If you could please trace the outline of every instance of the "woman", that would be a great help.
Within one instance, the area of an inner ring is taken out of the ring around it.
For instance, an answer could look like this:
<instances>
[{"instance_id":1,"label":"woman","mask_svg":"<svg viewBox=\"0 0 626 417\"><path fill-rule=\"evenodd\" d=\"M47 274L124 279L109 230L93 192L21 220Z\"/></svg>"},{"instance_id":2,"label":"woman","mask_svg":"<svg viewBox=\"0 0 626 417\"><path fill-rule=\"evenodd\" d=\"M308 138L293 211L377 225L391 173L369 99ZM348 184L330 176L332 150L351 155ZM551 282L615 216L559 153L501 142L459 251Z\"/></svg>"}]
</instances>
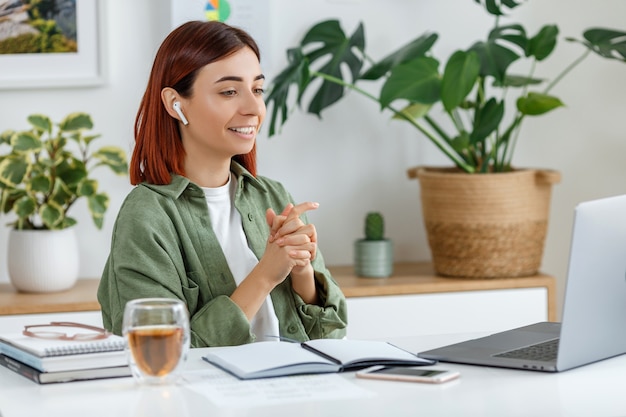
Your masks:
<instances>
[{"instance_id":1,"label":"woman","mask_svg":"<svg viewBox=\"0 0 626 417\"><path fill-rule=\"evenodd\" d=\"M185 301L190 313L191 345L195 347L245 344L257 340L276 340L277 336L301 341L316 338L339 338L344 336L347 318L345 298L326 268L319 252L315 227L306 222L306 212L318 208L316 203L308 202L295 205L290 195L280 183L256 175L255 139L266 113L259 49L253 39L243 31L221 22L187 22L169 34L159 49L136 119L135 144L130 167L131 184L138 185L131 191L120 209L113 233L111 251L105 267L98 292L105 328L121 334L124 304L131 299L150 297L178 298Z\"/></svg>"}]
</instances>

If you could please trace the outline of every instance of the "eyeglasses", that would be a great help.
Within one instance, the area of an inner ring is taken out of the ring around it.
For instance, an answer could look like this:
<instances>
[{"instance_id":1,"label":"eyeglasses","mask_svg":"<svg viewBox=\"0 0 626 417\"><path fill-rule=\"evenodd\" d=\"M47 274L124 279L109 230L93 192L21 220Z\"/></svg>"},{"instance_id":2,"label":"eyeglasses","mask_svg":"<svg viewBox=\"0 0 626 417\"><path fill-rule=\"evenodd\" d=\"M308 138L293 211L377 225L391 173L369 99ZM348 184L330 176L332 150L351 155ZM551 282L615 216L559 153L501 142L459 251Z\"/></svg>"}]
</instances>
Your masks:
<instances>
[{"instance_id":1,"label":"eyeglasses","mask_svg":"<svg viewBox=\"0 0 626 417\"><path fill-rule=\"evenodd\" d=\"M91 340L104 339L109 337L111 333L103 328L79 323L69 322L50 322L49 324L31 325L25 326L22 335L44 339L69 340ZM42 328L49 328L52 327L66 327L70 328L91 330L95 332L83 333L75 333L71 335L62 332L49 330L39 330Z\"/></svg>"}]
</instances>

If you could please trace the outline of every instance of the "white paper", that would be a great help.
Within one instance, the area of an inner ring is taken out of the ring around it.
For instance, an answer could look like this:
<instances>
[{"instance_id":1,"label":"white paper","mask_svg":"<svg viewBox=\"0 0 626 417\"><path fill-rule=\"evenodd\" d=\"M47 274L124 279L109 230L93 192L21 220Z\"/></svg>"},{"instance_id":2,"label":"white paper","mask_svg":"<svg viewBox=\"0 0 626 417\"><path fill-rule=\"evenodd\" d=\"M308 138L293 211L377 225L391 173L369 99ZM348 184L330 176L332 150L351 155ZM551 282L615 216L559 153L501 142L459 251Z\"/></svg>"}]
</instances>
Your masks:
<instances>
[{"instance_id":1,"label":"white paper","mask_svg":"<svg viewBox=\"0 0 626 417\"><path fill-rule=\"evenodd\" d=\"M192 391L202 395L218 407L232 408L261 406L279 404L330 400L352 398L362 398L377 395L373 392L362 388L337 374L327 374L305 375L249 380L240 380L221 370L212 367L205 370L193 371L185 373L186 387Z\"/></svg>"}]
</instances>

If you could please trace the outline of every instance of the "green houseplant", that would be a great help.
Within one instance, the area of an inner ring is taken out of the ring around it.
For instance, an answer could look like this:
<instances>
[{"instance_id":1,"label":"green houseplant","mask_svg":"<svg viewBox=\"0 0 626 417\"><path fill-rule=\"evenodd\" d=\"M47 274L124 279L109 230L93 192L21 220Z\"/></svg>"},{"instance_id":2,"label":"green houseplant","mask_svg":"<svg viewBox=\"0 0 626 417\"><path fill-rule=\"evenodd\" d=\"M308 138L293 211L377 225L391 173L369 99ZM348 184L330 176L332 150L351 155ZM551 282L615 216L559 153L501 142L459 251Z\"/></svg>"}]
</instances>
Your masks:
<instances>
[{"instance_id":1,"label":"green houseplant","mask_svg":"<svg viewBox=\"0 0 626 417\"><path fill-rule=\"evenodd\" d=\"M93 221L98 229L102 228L104 216L109 202L108 194L98 189L98 181L92 177L92 171L101 166L109 167L117 175L126 175L128 170L126 156L122 149L112 146L104 146L92 152L93 141L99 138L100 134L88 134L94 125L90 114L78 112L69 114L56 124L47 116L33 113L27 119L32 128L22 131L6 130L0 136L0 214L12 214L17 219L8 224L12 228L9 237L9 275L13 284L21 291L34 292L44 292L62 290L70 287L75 283L78 273L78 250L73 226L78 222L68 215L68 210L80 199L85 199Z\"/></svg>"},{"instance_id":2,"label":"green houseplant","mask_svg":"<svg viewBox=\"0 0 626 417\"><path fill-rule=\"evenodd\" d=\"M289 95L292 88L298 91L294 104L302 106L305 97L312 95L306 111L320 117L323 110L340 100L348 89L376 102L382 111L389 111L395 119L404 120L416 128L446 155L457 168L468 173L505 172L511 170L511 162L521 125L526 117L543 115L563 105L562 101L551 93L553 88L592 52L604 58L626 61L626 32L608 29L594 28L584 31L582 40L566 39L583 45L583 53L550 82L535 76L536 65L551 56L557 44L559 30L556 24L545 25L531 37L520 23L501 24L501 18L507 10L518 6L523 2L516 0L473 0L495 17L495 23L485 40L476 41L467 48L457 50L444 62L433 56L431 50L439 36L435 33L425 33L378 61L366 55L364 25L360 23L352 35L346 35L337 20L328 20L314 25L305 35L299 45L287 51L288 63L271 84L267 102L271 108L269 137L287 121L290 111ZM376 96L359 87L362 82L383 80L380 94ZM430 115L430 110L440 104L450 123L446 127ZM512 64L524 60L531 64L528 75L512 74ZM505 96L515 94L519 95L512 106ZM510 117L505 117L505 110L510 110Z\"/></svg>"},{"instance_id":3,"label":"green houseplant","mask_svg":"<svg viewBox=\"0 0 626 417\"><path fill-rule=\"evenodd\" d=\"M560 175L555 171L520 169L511 164L522 123L528 118L546 114L563 105L562 100L552 94L553 88L590 54L613 60L626 61L626 32L601 28L586 29L581 39L566 39L583 47L581 56L568 65L551 81L536 76L538 65L552 55L558 43L559 28L554 24L543 25L536 34L529 34L521 24L508 22L508 14L523 3L517 0L473 0L495 20L486 37L452 53L446 60L435 57L432 48L438 40L439 34L427 32L376 61L366 53L365 29L362 24L348 37L336 19L319 22L307 31L299 45L287 50L288 63L270 85L267 103L270 109L269 136L274 136L296 106L320 117L322 112L351 92L375 102L382 112L408 123L446 155L453 166L442 169L410 168L409 177L419 179L424 218L435 269L441 275L476 278L535 275L540 265L547 228L551 185L559 181ZM369 81L381 86L377 95L363 88ZM518 63L529 70L523 75L515 74Z\"/></svg>"},{"instance_id":4,"label":"green houseplant","mask_svg":"<svg viewBox=\"0 0 626 417\"><path fill-rule=\"evenodd\" d=\"M393 274L393 248L392 241L386 238L384 234L384 218L380 212L370 212L366 214L364 225L364 230L365 238L355 241L354 252L355 271L358 276L367 277L387 277Z\"/></svg>"},{"instance_id":5,"label":"green houseplant","mask_svg":"<svg viewBox=\"0 0 626 417\"><path fill-rule=\"evenodd\" d=\"M127 174L128 167L124 151L118 147L106 146L91 152L90 147L100 134L90 135L86 133L94 127L91 116L85 113L71 113L55 126L48 116L36 114L27 117L32 129L21 131L6 130L0 136L0 150L4 147L9 151L0 154L0 208L4 214L12 212L18 217L11 225L17 229L63 229L75 225L77 221L67 215L68 210L81 198L85 198L94 223L100 229L103 224L103 217L108 206L109 198L107 193L98 190L98 181L90 176L93 170L101 166L107 167L120 176ZM68 147L72 142L75 146L75 152Z\"/></svg>"}]
</instances>

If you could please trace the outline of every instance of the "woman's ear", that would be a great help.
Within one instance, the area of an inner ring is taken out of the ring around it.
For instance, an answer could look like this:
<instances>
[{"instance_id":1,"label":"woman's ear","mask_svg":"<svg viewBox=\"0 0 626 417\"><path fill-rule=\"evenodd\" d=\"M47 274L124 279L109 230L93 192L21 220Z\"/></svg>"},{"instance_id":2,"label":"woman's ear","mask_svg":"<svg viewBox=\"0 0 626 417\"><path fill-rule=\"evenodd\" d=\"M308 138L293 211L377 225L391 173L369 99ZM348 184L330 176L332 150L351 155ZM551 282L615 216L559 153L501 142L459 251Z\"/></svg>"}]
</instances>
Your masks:
<instances>
[{"instance_id":1,"label":"woman's ear","mask_svg":"<svg viewBox=\"0 0 626 417\"><path fill-rule=\"evenodd\" d=\"M178 92L170 87L167 87L162 90L161 94L161 98L164 106L169 115L176 119L181 121L184 125L188 125L189 123L183 112L181 105L181 100L179 96Z\"/></svg>"}]
</instances>

